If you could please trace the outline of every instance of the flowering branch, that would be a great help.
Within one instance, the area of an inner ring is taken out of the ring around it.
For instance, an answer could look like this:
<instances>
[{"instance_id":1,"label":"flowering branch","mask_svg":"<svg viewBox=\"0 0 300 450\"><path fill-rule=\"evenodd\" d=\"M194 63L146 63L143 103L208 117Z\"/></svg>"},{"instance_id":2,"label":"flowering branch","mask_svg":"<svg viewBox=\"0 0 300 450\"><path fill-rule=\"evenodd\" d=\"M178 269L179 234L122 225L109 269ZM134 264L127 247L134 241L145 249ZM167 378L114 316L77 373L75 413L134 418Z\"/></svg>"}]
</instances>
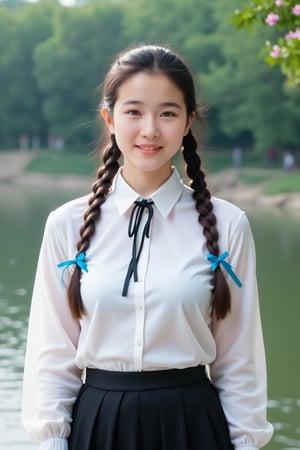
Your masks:
<instances>
[{"instance_id":1,"label":"flowering branch","mask_svg":"<svg viewBox=\"0 0 300 450\"><path fill-rule=\"evenodd\" d=\"M280 65L282 73L286 76L287 82L292 85L300 84L300 0L252 0L245 4L243 10L236 10L232 18L239 29L245 26L249 29L256 22L260 21L267 26L277 28L280 34L276 43L266 42L263 49L265 60L270 66Z\"/></svg>"}]
</instances>

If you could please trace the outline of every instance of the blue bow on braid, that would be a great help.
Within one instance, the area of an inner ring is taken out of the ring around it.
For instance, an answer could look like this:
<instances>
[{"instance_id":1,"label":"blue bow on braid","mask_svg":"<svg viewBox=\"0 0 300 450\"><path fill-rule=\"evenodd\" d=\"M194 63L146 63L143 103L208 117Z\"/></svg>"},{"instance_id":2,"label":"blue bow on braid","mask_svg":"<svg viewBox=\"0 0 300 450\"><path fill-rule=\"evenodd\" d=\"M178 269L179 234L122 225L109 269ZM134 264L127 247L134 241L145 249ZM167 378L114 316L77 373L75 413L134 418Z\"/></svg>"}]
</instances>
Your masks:
<instances>
[{"instance_id":1,"label":"blue bow on braid","mask_svg":"<svg viewBox=\"0 0 300 450\"><path fill-rule=\"evenodd\" d=\"M67 268L72 265L74 264L76 265L86 272L88 272L88 270L86 262L86 256L85 252L82 252L73 259L64 261L58 264L57 265L58 268L63 267L64 267L64 269L62 273L62 285L64 285L64 274Z\"/></svg>"},{"instance_id":2,"label":"blue bow on braid","mask_svg":"<svg viewBox=\"0 0 300 450\"><path fill-rule=\"evenodd\" d=\"M218 257L209 253L208 252L207 258L211 263L212 261L211 270L214 271L219 267L220 263L221 264L231 277L238 287L242 288L242 284L234 272L231 265L228 262L224 261L228 256L229 255L227 251L222 254L222 255Z\"/></svg>"}]
</instances>

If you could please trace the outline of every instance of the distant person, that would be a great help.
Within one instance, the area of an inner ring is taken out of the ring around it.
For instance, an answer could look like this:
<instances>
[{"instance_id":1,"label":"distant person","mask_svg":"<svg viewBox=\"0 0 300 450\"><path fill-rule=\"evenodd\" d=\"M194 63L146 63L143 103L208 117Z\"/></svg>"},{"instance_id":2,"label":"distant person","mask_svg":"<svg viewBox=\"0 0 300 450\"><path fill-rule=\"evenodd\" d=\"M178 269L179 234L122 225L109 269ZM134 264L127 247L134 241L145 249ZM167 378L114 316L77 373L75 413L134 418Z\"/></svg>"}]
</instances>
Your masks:
<instances>
[{"instance_id":1,"label":"distant person","mask_svg":"<svg viewBox=\"0 0 300 450\"><path fill-rule=\"evenodd\" d=\"M277 161L278 153L277 149L273 147L272 147L267 150L267 160L270 164L274 164Z\"/></svg>"},{"instance_id":2,"label":"distant person","mask_svg":"<svg viewBox=\"0 0 300 450\"><path fill-rule=\"evenodd\" d=\"M36 150L40 149L41 145L40 141L40 137L38 136L33 136L32 139L32 149Z\"/></svg>"},{"instance_id":3,"label":"distant person","mask_svg":"<svg viewBox=\"0 0 300 450\"><path fill-rule=\"evenodd\" d=\"M283 157L283 167L284 171L288 172L296 170L296 166L295 159L293 155L290 151L285 151Z\"/></svg>"},{"instance_id":4,"label":"distant person","mask_svg":"<svg viewBox=\"0 0 300 450\"><path fill-rule=\"evenodd\" d=\"M19 147L21 151L24 151L29 149L29 136L25 135L21 135L19 139Z\"/></svg>"},{"instance_id":5,"label":"distant person","mask_svg":"<svg viewBox=\"0 0 300 450\"><path fill-rule=\"evenodd\" d=\"M157 46L138 46L117 57L105 79L101 111L107 132L107 141L102 151L103 164L98 171L91 195L68 202L51 213L47 221L37 269L30 316L25 366L23 397L23 423L40 450L254 450L265 445L271 439L272 427L267 421L266 370L255 269L255 252L251 230L245 213L229 202L212 197L207 187L192 128L200 114L197 110L193 79L184 61L169 49ZM182 153L191 187L185 186L173 164L172 159L178 152Z\"/></svg>"},{"instance_id":6,"label":"distant person","mask_svg":"<svg viewBox=\"0 0 300 450\"><path fill-rule=\"evenodd\" d=\"M235 146L237 147L234 147L232 153L232 157L233 167L240 168L242 165L242 151L240 147L239 146Z\"/></svg>"}]
</instances>

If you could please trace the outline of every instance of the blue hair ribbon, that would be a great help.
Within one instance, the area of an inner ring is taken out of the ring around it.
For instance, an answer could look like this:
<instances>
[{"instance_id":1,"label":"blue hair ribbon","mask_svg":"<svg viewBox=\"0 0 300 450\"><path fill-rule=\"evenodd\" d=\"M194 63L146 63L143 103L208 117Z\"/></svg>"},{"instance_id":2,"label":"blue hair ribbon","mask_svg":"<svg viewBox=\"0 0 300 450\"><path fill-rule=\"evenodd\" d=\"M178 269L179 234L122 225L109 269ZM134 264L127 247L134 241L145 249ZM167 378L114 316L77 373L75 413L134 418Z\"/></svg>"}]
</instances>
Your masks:
<instances>
[{"instance_id":1,"label":"blue hair ribbon","mask_svg":"<svg viewBox=\"0 0 300 450\"><path fill-rule=\"evenodd\" d=\"M64 269L62 273L62 283L64 286L64 274L66 269L70 266L75 264L76 265L81 269L85 271L86 272L88 272L88 270L86 262L86 256L85 252L82 252L73 259L67 260L62 262L58 264L57 265L58 268L64 267Z\"/></svg>"},{"instance_id":2,"label":"blue hair ribbon","mask_svg":"<svg viewBox=\"0 0 300 450\"><path fill-rule=\"evenodd\" d=\"M226 250L222 255L217 257L218 256L213 255L210 253L208 253L207 258L211 263L212 261L211 270L214 271L219 267L220 263L221 264L237 285L238 287L242 287L242 284L234 272L231 265L227 262L225 260L228 256L229 254Z\"/></svg>"}]
</instances>

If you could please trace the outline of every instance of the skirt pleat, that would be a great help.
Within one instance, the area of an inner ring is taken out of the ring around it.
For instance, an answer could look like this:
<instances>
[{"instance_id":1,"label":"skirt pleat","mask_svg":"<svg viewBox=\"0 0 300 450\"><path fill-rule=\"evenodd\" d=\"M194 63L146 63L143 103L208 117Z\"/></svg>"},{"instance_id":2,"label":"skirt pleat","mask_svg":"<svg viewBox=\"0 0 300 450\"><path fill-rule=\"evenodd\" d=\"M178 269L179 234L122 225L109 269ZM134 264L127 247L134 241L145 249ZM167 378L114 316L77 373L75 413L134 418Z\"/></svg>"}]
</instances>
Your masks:
<instances>
[{"instance_id":1,"label":"skirt pleat","mask_svg":"<svg viewBox=\"0 0 300 450\"><path fill-rule=\"evenodd\" d=\"M161 446L162 450L166 450L171 449L176 450L187 449L191 448L188 441L188 433L186 423L186 413L183 400L182 402L181 387L173 389L166 389L160 392L159 399L160 418L161 426ZM176 410L176 415L171 413Z\"/></svg>"},{"instance_id":2,"label":"skirt pleat","mask_svg":"<svg viewBox=\"0 0 300 450\"><path fill-rule=\"evenodd\" d=\"M187 432L188 436L192 436L192 442L188 448L206 450L232 450L233 448L230 440L228 426L217 392L209 380L207 379L195 386L189 386L185 388L182 393L184 402L184 407L187 417Z\"/></svg>"},{"instance_id":3,"label":"skirt pleat","mask_svg":"<svg viewBox=\"0 0 300 450\"><path fill-rule=\"evenodd\" d=\"M137 436L138 440L137 443L138 443L137 447L146 450L151 450L155 448L160 448L161 436L160 417L158 413L159 411L159 406L156 391L146 391L142 392L138 392L138 411L137 416L138 432ZM144 438L147 436L147 439Z\"/></svg>"},{"instance_id":4,"label":"skirt pleat","mask_svg":"<svg viewBox=\"0 0 300 450\"><path fill-rule=\"evenodd\" d=\"M229 435L228 426L217 392L207 377L196 383L189 384L181 383L177 386L166 387L162 386L144 389L140 387L136 390L126 387L124 391L115 386L109 390L106 386L102 387L85 384L82 387L74 407L73 418L69 440L69 450L233 450Z\"/></svg>"},{"instance_id":5,"label":"skirt pleat","mask_svg":"<svg viewBox=\"0 0 300 450\"><path fill-rule=\"evenodd\" d=\"M116 436L115 430L118 429L119 415L122 408L123 398L125 394L121 392L111 391L113 392L106 392L100 407L98 411L97 417L97 421L95 423L93 431L93 436L94 436L90 445L89 450L106 449L110 449L117 448L115 444Z\"/></svg>"},{"instance_id":6,"label":"skirt pleat","mask_svg":"<svg viewBox=\"0 0 300 450\"><path fill-rule=\"evenodd\" d=\"M124 448L125 441L127 446L133 450L138 450L139 446L139 438L138 434L139 430L138 428L139 406L138 393L134 392L129 394L126 392L123 397L122 406L119 411L118 420L116 424L115 435L115 448Z\"/></svg>"},{"instance_id":7,"label":"skirt pleat","mask_svg":"<svg viewBox=\"0 0 300 450\"><path fill-rule=\"evenodd\" d=\"M97 420L98 413L101 408L102 402L106 392L94 388L84 384L81 389L73 411L73 417L72 430L69 439L69 449L73 448L76 449L88 450L92 448L91 446L94 439L93 434L95 424Z\"/></svg>"}]
</instances>

